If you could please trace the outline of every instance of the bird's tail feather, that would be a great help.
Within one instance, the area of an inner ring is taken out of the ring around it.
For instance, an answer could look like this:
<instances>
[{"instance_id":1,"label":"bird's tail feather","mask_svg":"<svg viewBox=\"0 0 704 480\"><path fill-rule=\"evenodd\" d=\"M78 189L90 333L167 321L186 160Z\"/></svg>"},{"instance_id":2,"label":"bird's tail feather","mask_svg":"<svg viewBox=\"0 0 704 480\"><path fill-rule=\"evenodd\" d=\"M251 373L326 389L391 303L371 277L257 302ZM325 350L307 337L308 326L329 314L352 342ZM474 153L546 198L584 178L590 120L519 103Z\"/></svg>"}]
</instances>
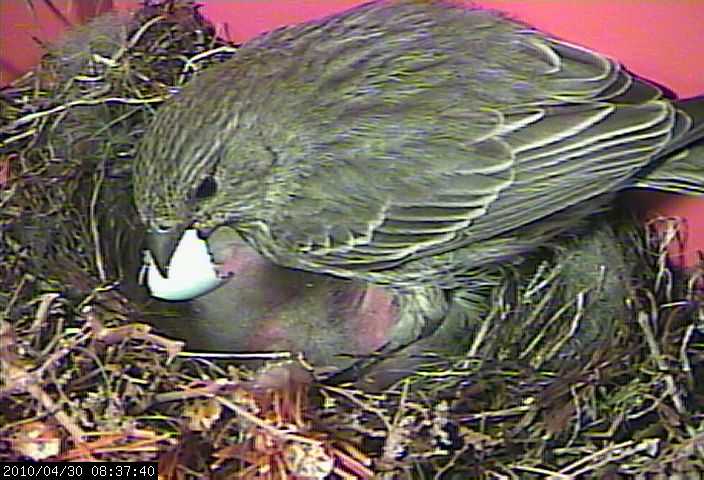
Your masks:
<instances>
[{"instance_id":1,"label":"bird's tail feather","mask_svg":"<svg viewBox=\"0 0 704 480\"><path fill-rule=\"evenodd\" d=\"M696 141L704 139L704 95L703 95L683 100L680 100L675 103L677 109L686 114L692 121L690 128L682 137L680 146L684 146Z\"/></svg>"},{"instance_id":2,"label":"bird's tail feather","mask_svg":"<svg viewBox=\"0 0 704 480\"><path fill-rule=\"evenodd\" d=\"M704 195L704 96L700 96L676 102L677 108L689 123L688 128L675 139L662 154L662 158L652 168L643 170L635 179L633 186L640 188L655 189L661 191L691 195Z\"/></svg>"}]
</instances>

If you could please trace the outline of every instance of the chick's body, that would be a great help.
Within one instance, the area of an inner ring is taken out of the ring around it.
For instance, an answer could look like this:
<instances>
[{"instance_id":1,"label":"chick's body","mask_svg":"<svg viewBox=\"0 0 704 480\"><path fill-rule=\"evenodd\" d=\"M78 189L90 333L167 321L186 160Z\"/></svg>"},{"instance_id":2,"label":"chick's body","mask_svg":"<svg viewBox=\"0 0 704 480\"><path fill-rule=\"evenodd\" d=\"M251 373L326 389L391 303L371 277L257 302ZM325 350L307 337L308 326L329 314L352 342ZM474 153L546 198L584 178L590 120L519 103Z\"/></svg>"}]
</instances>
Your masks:
<instances>
[{"instance_id":1,"label":"chick's body","mask_svg":"<svg viewBox=\"0 0 704 480\"><path fill-rule=\"evenodd\" d=\"M190 225L208 234L224 224L232 226L259 252L279 265L387 285L401 291L400 308L421 312L409 324L407 339L421 335L420 316L441 318L446 310L437 292L462 286L483 266L533 250L597 210L613 192L628 186L650 186L647 175L658 170L659 184L677 190L678 184L654 162L702 134L695 108L663 98L658 88L637 79L604 56L551 38L493 12L428 1L375 2L319 21L276 30L246 43L232 60L203 73L161 108L141 144L135 170L135 201L145 222L160 236L177 236Z\"/></svg>"},{"instance_id":2,"label":"chick's body","mask_svg":"<svg viewBox=\"0 0 704 480\"><path fill-rule=\"evenodd\" d=\"M249 352L266 352L287 351L303 353L309 362L324 369L343 368L354 362L357 356L368 355L385 345L388 335L397 320L397 308L390 292L372 285L278 267L265 259L240 239L231 229L222 228L212 236L209 243L215 259L226 258L221 264L221 270L231 275L226 285L190 302L190 320L178 320L175 330L180 330L180 336L187 338L189 347L213 350Z\"/></svg>"}]
</instances>

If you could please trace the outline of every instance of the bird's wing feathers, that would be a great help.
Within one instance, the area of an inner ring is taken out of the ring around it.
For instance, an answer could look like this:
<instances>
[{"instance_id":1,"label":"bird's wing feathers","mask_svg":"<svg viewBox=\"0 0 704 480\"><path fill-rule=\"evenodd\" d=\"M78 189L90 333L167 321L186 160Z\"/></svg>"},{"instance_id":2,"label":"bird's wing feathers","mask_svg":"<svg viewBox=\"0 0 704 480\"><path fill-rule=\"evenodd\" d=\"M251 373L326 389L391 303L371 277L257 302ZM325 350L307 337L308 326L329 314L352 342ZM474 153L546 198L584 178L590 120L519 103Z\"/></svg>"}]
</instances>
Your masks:
<instances>
[{"instance_id":1,"label":"bird's wing feathers","mask_svg":"<svg viewBox=\"0 0 704 480\"><path fill-rule=\"evenodd\" d=\"M502 196L489 208L489 213L473 224L469 237L473 241L489 238L547 216L569 206L617 189L630 176L648 162L669 138L673 113L666 102L655 102L640 106L595 105L587 112L557 114L541 127L540 122L525 130L535 130L511 135L506 140L512 145L518 167L515 181L507 195ZM545 141L568 133L568 135L556 142L536 145L536 139Z\"/></svg>"},{"instance_id":2,"label":"bird's wing feathers","mask_svg":"<svg viewBox=\"0 0 704 480\"><path fill-rule=\"evenodd\" d=\"M668 138L673 113L666 102L655 101L644 105L616 105L603 102L586 105L551 107L515 114L495 115L493 134L474 142L460 142L442 135L446 127L433 134L433 122L458 121L446 116L425 116L423 123L413 119L410 111L404 118L412 125L425 124L424 128L407 135L401 134L402 124L395 138L386 137L383 151L361 151L354 157L332 159L334 168L321 167L311 174L291 198L281 217L272 226L275 237L305 256L312 264L344 267L349 270L378 270L409 259L449 250L508 232L582 201L611 191L646 163ZM325 150L340 152L339 147Z\"/></svg>"}]
</instances>

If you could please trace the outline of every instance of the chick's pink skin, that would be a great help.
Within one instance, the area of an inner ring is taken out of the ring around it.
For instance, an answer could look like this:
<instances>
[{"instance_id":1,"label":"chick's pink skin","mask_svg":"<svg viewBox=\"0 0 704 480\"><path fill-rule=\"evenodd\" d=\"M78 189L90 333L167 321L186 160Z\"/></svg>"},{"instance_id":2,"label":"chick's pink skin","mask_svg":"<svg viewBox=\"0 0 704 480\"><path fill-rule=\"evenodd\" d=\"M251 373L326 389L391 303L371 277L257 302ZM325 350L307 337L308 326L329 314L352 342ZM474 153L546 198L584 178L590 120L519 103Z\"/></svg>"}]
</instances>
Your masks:
<instances>
[{"instance_id":1,"label":"chick's pink skin","mask_svg":"<svg viewBox=\"0 0 704 480\"><path fill-rule=\"evenodd\" d=\"M260 352L283 351L302 352L308 361L321 368L334 367L345 368L352 360L351 356L368 355L385 345L398 317L398 310L393 297L389 292L381 288L331 277L278 267L261 256L232 231L225 227L217 230L207 241L219 275L228 279L221 287L191 302L192 310L191 318L186 322L188 331L180 333L186 340L189 348L243 352Z\"/></svg>"},{"instance_id":2,"label":"chick's pink skin","mask_svg":"<svg viewBox=\"0 0 704 480\"><path fill-rule=\"evenodd\" d=\"M297 310L305 306L310 306L310 300L301 302L293 299L274 308L270 314L261 318L256 329L252 334L246 349L253 351L289 350L304 352L315 344L326 341L320 336L331 335L340 339L347 338L351 343L341 346L341 352L353 355L368 355L384 346L388 340L388 333L395 324L397 312L390 295L379 288L372 287L360 288L352 287L344 288L319 297L327 309L329 325L339 325L339 330L334 332L326 331L310 332L308 338L309 344L291 331L300 325L292 325L285 320L290 314L290 310Z\"/></svg>"}]
</instances>

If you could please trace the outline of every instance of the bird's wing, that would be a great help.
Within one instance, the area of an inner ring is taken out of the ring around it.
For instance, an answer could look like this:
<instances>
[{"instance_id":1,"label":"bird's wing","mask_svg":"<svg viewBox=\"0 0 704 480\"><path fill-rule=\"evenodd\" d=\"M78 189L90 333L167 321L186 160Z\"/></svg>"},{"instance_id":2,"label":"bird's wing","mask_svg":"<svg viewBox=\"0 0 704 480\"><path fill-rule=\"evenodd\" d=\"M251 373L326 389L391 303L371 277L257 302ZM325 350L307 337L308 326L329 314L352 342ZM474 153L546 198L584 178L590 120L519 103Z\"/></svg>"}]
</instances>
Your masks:
<instances>
[{"instance_id":1,"label":"bird's wing","mask_svg":"<svg viewBox=\"0 0 704 480\"><path fill-rule=\"evenodd\" d=\"M670 113L664 104L657 104L622 108L611 105L596 105L581 111L557 108L545 111L519 134L490 137L474 144L459 146L441 138L431 140L422 136L398 146L404 161L385 162L380 156L369 162L352 161L328 170L322 169L314 173L291 198L284 212L271 227L275 239L304 254L308 262L319 267L326 265L374 271L411 258L429 255L500 235L585 200L613 190L659 148L659 139L667 135ZM562 140L532 147L533 139L563 136ZM639 117L638 132L630 132L633 116Z\"/></svg>"},{"instance_id":2,"label":"bird's wing","mask_svg":"<svg viewBox=\"0 0 704 480\"><path fill-rule=\"evenodd\" d=\"M661 154L662 160L639 172L633 183L634 187L653 189L681 194L696 195L704 195L704 96L678 101L675 104L684 126L679 133Z\"/></svg>"},{"instance_id":3,"label":"bird's wing","mask_svg":"<svg viewBox=\"0 0 704 480\"><path fill-rule=\"evenodd\" d=\"M338 114L335 121L316 130L319 162L294 189L269 226L271 236L286 251L296 251L296 265L332 271L347 270L375 271L415 258L436 254L506 233L578 203L616 189L653 158L672 136L679 117L669 101L661 99L658 89L634 79L613 62L594 53L556 41L543 39L537 49L548 49L555 69L546 74L535 102L492 106L489 102L467 108L461 96L455 106L448 108L447 95L457 94L455 88L438 85L410 102L367 106Z\"/></svg>"}]
</instances>

